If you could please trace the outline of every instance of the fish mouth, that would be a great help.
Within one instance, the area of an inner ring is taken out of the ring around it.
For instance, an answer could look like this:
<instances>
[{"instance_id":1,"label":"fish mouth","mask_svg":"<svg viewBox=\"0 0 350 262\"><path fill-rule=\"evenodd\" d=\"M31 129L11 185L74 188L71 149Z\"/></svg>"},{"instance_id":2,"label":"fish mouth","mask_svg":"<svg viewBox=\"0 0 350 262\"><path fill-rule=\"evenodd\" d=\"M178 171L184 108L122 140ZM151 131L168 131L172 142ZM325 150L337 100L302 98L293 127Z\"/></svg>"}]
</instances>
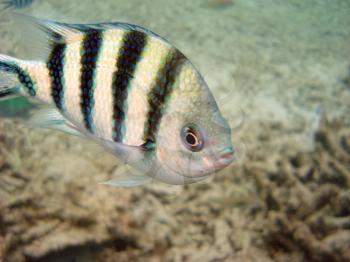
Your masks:
<instances>
[{"instance_id":1,"label":"fish mouth","mask_svg":"<svg viewBox=\"0 0 350 262\"><path fill-rule=\"evenodd\" d=\"M214 167L216 171L224 168L230 165L234 160L234 149L232 148L227 148L221 153L217 159L213 164L213 168Z\"/></svg>"},{"instance_id":2,"label":"fish mouth","mask_svg":"<svg viewBox=\"0 0 350 262\"><path fill-rule=\"evenodd\" d=\"M205 158L204 159L208 168L205 170L201 170L200 172L196 172L196 174L190 175L182 174L183 177L191 179L203 179L228 166L234 161L234 153L235 153L234 149L230 147L223 150L218 157L214 157L215 161L209 160L214 158L210 156L209 156Z\"/></svg>"}]
</instances>

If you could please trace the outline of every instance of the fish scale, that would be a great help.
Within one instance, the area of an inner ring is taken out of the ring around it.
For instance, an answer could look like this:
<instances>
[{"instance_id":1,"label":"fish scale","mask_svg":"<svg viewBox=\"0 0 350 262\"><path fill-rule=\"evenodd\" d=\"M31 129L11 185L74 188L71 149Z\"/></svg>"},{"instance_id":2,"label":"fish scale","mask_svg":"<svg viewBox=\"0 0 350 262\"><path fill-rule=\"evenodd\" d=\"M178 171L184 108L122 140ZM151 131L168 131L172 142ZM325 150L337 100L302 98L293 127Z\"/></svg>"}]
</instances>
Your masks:
<instances>
[{"instance_id":1,"label":"fish scale","mask_svg":"<svg viewBox=\"0 0 350 262\"><path fill-rule=\"evenodd\" d=\"M66 44L57 44L53 46L49 59L47 63L47 67L50 73L51 85L51 94L55 103L56 107L61 111L63 110L64 98L64 72L63 74L64 66L64 59L66 47Z\"/></svg>"},{"instance_id":2,"label":"fish scale","mask_svg":"<svg viewBox=\"0 0 350 262\"><path fill-rule=\"evenodd\" d=\"M8 64L9 63L0 62L0 71L10 72L16 74L18 77L19 82L24 86L25 90L26 93L33 97L37 94L36 89L34 82L28 73L20 67L14 63Z\"/></svg>"},{"instance_id":3,"label":"fish scale","mask_svg":"<svg viewBox=\"0 0 350 262\"><path fill-rule=\"evenodd\" d=\"M117 142L123 142L125 135L126 130L124 121L127 113L127 98L130 86L130 81L134 72L136 68L136 65L141 58L144 49L147 41L147 37L144 33L135 31L131 31L125 35L122 46L117 57L116 67L116 71L113 75L113 83L112 87L113 91L113 119L114 123L113 130L113 140Z\"/></svg>"},{"instance_id":4,"label":"fish scale","mask_svg":"<svg viewBox=\"0 0 350 262\"><path fill-rule=\"evenodd\" d=\"M148 142L151 141L156 142L156 138L160 120L165 109L166 105L166 101L169 97L171 93L175 83L177 74L179 72L179 68L185 60L185 58L180 52L174 51L169 54L163 67L159 69L156 79L157 79L152 89L148 95L148 101L150 108L147 115L148 120L145 124L143 139Z\"/></svg>"},{"instance_id":5,"label":"fish scale","mask_svg":"<svg viewBox=\"0 0 350 262\"><path fill-rule=\"evenodd\" d=\"M96 66L99 53L102 42L102 32L99 30L89 30L84 37L82 45L82 54L81 62L82 66L81 81L81 108L83 116L84 122L84 126L88 131L93 132L94 126L93 120L94 100L94 88L95 82L94 82Z\"/></svg>"}]
</instances>

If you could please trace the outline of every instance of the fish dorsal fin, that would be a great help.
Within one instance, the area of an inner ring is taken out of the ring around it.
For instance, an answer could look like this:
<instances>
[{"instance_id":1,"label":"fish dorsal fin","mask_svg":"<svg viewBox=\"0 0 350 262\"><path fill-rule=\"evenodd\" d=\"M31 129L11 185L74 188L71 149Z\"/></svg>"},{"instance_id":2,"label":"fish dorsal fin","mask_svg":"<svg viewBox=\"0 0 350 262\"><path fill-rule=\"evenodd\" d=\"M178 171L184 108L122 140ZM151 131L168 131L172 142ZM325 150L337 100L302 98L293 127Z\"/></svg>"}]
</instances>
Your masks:
<instances>
[{"instance_id":1,"label":"fish dorsal fin","mask_svg":"<svg viewBox=\"0 0 350 262\"><path fill-rule=\"evenodd\" d=\"M84 33L83 27L80 28L79 25L72 25L64 23L57 22L55 21L36 18L31 16L17 13L13 13L13 17L15 21L19 24L25 24L29 26L34 26L52 38L51 41L61 41L61 39L68 41L72 40Z\"/></svg>"},{"instance_id":2,"label":"fish dorsal fin","mask_svg":"<svg viewBox=\"0 0 350 262\"><path fill-rule=\"evenodd\" d=\"M62 42L71 43L75 41L79 40L83 33L82 31L81 31L76 28L72 27L67 24L45 20L40 20L35 18L31 18L36 26L41 30L46 33L50 40L50 41L55 42Z\"/></svg>"},{"instance_id":3,"label":"fish dorsal fin","mask_svg":"<svg viewBox=\"0 0 350 262\"><path fill-rule=\"evenodd\" d=\"M16 29L20 29L21 33L23 46L20 46L20 52L21 50L26 59L38 60L42 60L46 61L53 45L63 43L69 44L80 41L84 35L84 28L82 27L57 22L48 20L43 20L35 18L31 16L15 13L13 13L12 16L14 21L16 25Z\"/></svg>"}]
</instances>

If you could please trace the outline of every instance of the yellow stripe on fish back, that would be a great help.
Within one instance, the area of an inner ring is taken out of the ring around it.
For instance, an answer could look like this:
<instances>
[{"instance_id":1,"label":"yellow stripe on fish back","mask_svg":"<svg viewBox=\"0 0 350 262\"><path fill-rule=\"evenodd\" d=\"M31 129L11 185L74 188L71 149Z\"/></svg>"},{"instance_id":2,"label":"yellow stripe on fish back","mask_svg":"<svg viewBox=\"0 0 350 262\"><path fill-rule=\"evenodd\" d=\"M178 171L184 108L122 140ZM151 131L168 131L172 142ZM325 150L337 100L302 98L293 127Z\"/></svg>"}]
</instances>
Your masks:
<instances>
[{"instance_id":1,"label":"yellow stripe on fish back","mask_svg":"<svg viewBox=\"0 0 350 262\"><path fill-rule=\"evenodd\" d=\"M112 138L113 112L113 104L112 87L113 75L116 70L116 62L118 54L122 45L122 40L126 30L116 29L105 30L103 34L103 42L99 57L97 64L96 80L96 85L94 94L95 102L95 111L94 118L96 130L96 134L106 139L111 140Z\"/></svg>"},{"instance_id":2,"label":"yellow stripe on fish back","mask_svg":"<svg viewBox=\"0 0 350 262\"><path fill-rule=\"evenodd\" d=\"M43 62L30 62L23 61L19 62L19 66L26 71L31 78L34 83L35 83L36 93L36 98L43 102L47 104L52 104L53 100L51 94L51 84L49 76L49 71L47 68L46 64Z\"/></svg>"},{"instance_id":3,"label":"yellow stripe on fish back","mask_svg":"<svg viewBox=\"0 0 350 262\"><path fill-rule=\"evenodd\" d=\"M148 94L156 83L159 69L162 68L169 53L173 49L170 45L156 37L150 35L141 59L138 63L132 80L130 86L127 101L127 107L128 107L126 119L126 128L125 143L131 145L139 145L145 142L143 139L144 128L148 115L147 115L149 107L148 98Z\"/></svg>"},{"instance_id":4,"label":"yellow stripe on fish back","mask_svg":"<svg viewBox=\"0 0 350 262\"><path fill-rule=\"evenodd\" d=\"M81 91L81 73L82 69L81 60L81 46L83 39L84 35L78 35L74 42L68 43L66 49L65 53L64 74L64 85L65 87L64 98L66 110L66 114L71 121L76 125L81 126L83 122L83 117L81 111L80 103Z\"/></svg>"}]
</instances>

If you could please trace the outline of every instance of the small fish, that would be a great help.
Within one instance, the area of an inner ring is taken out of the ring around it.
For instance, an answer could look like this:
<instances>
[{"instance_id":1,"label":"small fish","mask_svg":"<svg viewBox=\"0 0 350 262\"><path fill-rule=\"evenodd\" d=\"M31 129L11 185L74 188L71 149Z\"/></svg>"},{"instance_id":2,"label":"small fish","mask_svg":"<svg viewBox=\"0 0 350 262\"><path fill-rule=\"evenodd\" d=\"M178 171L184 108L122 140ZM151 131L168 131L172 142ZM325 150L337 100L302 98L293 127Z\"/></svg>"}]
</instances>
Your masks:
<instances>
[{"instance_id":1,"label":"small fish","mask_svg":"<svg viewBox=\"0 0 350 262\"><path fill-rule=\"evenodd\" d=\"M4 0L6 1L2 1L2 3L5 7L3 8L8 9L21 9L27 7L32 4L34 0Z\"/></svg>"},{"instance_id":2,"label":"small fish","mask_svg":"<svg viewBox=\"0 0 350 262\"><path fill-rule=\"evenodd\" d=\"M93 140L115 155L142 175L125 176L103 183L116 186L135 186L143 184L154 178L169 184L185 184L203 180L231 163L235 155L231 141L231 129L221 114L213 96L201 75L185 55L163 38L144 28L126 23L68 24L19 16L28 24L32 23L38 29L45 33L42 39L31 34L33 38L49 45L40 49L42 57L32 61L19 59L0 54L0 96L2 100L20 96L38 102L43 106L28 119L27 124L36 127L56 129Z\"/></svg>"}]
</instances>

